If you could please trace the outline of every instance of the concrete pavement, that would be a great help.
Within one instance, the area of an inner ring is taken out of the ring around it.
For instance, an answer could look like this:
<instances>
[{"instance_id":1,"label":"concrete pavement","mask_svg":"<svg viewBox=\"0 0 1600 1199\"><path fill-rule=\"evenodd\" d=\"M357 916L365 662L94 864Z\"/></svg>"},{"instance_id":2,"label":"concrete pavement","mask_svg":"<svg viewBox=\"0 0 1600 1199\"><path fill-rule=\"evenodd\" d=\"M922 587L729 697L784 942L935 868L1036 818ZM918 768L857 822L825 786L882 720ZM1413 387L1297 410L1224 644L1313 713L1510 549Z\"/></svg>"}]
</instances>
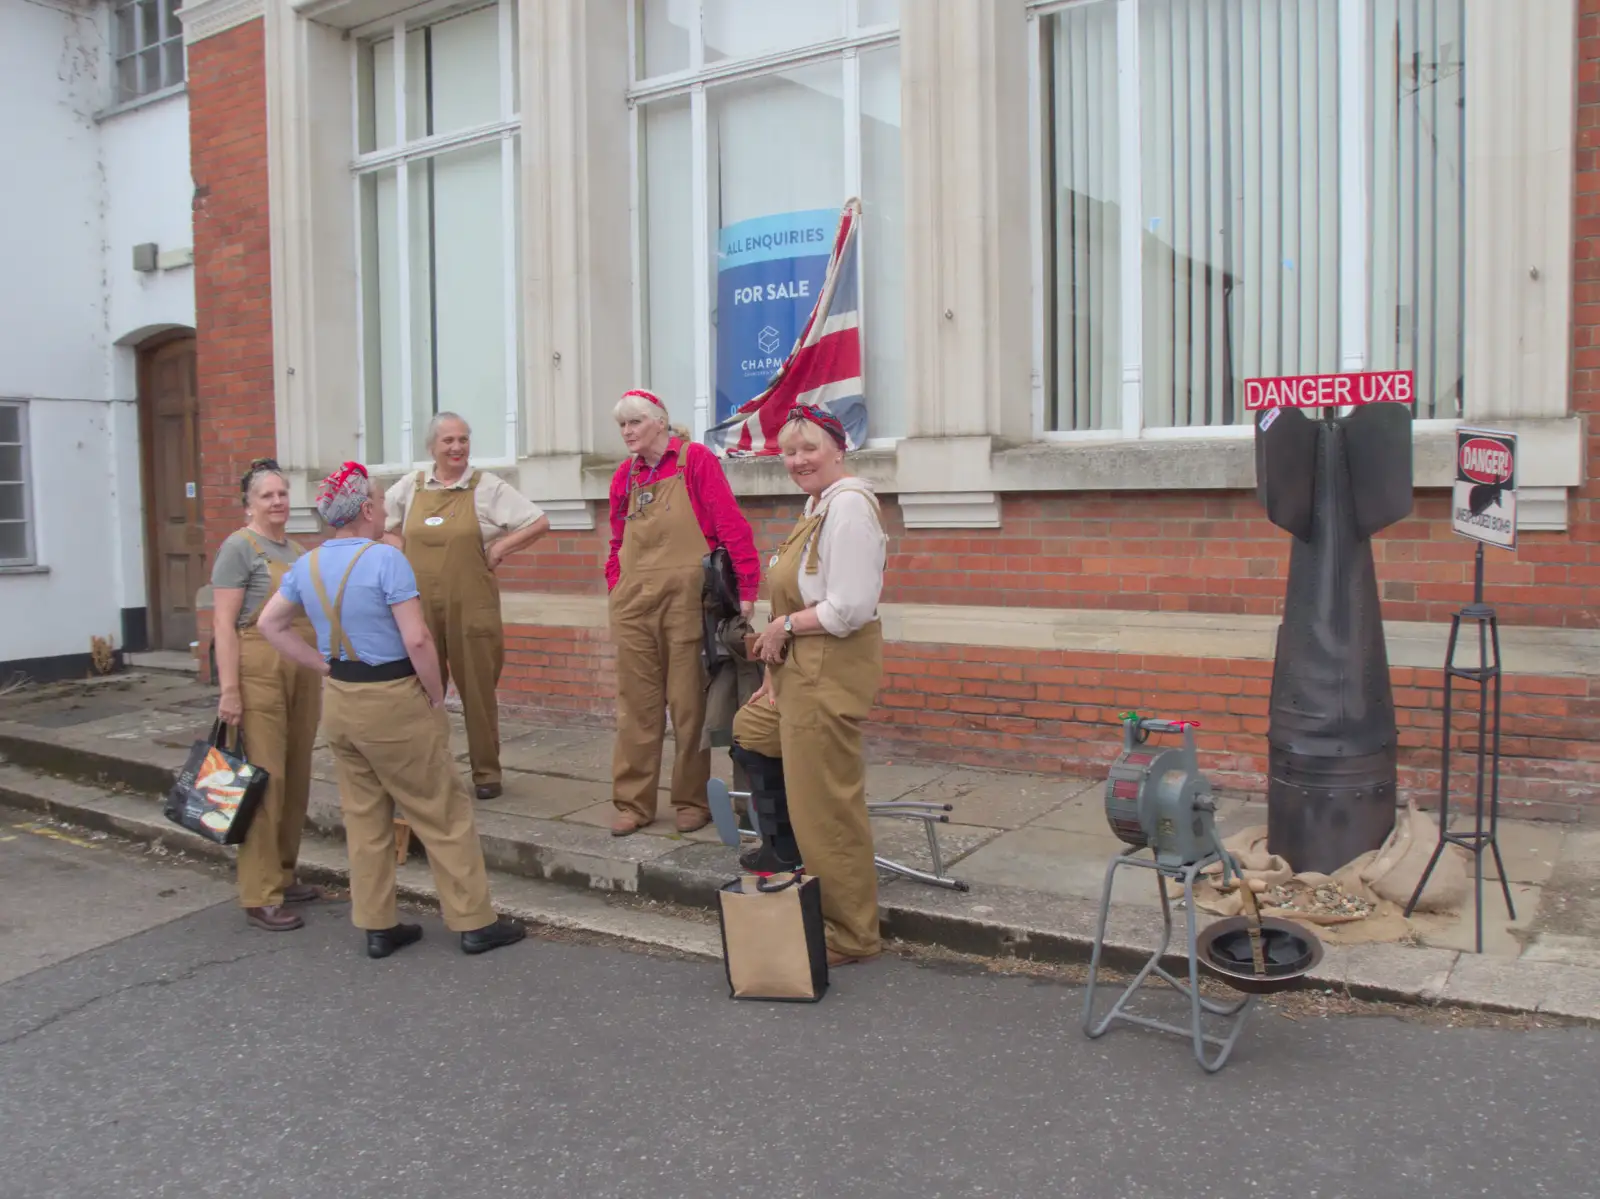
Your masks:
<instances>
[{"instance_id":1,"label":"concrete pavement","mask_svg":"<svg viewBox=\"0 0 1600 1199\"><path fill-rule=\"evenodd\" d=\"M381 963L365 959L343 904L311 906L306 930L276 935L247 930L230 902L198 907L224 882L201 871L84 838L65 841L14 828L0 847L6 901L0 963L10 964L17 945L95 945L0 985L0 1199L284 1197L663 1199L764 1195L1168 1199L1290 1194L1308 1199L1408 1199L1432 1195L1596 1197L1591 1079L1600 1068L1600 1029L1464 1029L1390 1019L1258 1014L1222 1075L1202 1077L1180 1041L1128 1028L1091 1043L1078 1032L1078 986L892 958L840 972L818 1006L732 1003L718 964L538 938L482 958L466 958L432 915L421 944ZM106 910L152 893L172 903L148 905L108 936ZM23 914L13 880L40 895Z\"/></svg>"},{"instance_id":2,"label":"concrete pavement","mask_svg":"<svg viewBox=\"0 0 1600 1199\"><path fill-rule=\"evenodd\" d=\"M882 891L884 925L891 936L982 954L1068 961L1085 958L1106 859L1121 846L1107 830L1096 780L964 769L936 763L879 760L868 767L872 799L915 798L951 803L954 810L940 837L953 874L972 884L970 894L953 894L903 880L887 881ZM1426 1003L1440 1001L1600 1020L1600 832L1585 826L1507 820L1502 837L1520 920L1506 922L1495 888L1486 890L1486 955L1473 956L1470 912L1453 918L1418 917L1405 944L1341 945L1333 933L1317 981L1361 995ZM73 822L209 852L215 850L164 823L152 801L168 784L189 743L210 725L215 692L181 676L132 674L95 682L22 692L0 702L0 799ZM733 856L707 829L686 838L671 831L670 818L631 838L613 839L606 832L611 734L607 728L553 728L520 723L508 715L504 724L506 795L480 807L480 826L491 866L504 873L705 906L733 869ZM1131 949L1153 943L1158 925L1154 888L1145 885L1121 891L1111 924L1112 944ZM311 817L312 832L337 841L343 834L331 759L319 748ZM920 825L878 819L873 825L880 852L924 868L930 864ZM1219 819L1225 833L1264 819L1258 806L1241 797L1224 797ZM339 870L338 845L328 853L328 869ZM727 754L716 754L717 771L727 777Z\"/></svg>"}]
</instances>

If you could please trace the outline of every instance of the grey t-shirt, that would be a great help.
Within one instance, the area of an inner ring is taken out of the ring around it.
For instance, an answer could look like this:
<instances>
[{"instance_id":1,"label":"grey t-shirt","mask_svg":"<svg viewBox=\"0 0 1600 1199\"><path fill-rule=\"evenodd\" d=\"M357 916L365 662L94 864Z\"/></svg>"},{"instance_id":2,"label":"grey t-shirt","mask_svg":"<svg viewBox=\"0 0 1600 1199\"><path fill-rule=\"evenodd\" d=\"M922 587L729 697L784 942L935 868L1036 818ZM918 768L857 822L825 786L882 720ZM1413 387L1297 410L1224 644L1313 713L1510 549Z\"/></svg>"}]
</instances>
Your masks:
<instances>
[{"instance_id":1,"label":"grey t-shirt","mask_svg":"<svg viewBox=\"0 0 1600 1199\"><path fill-rule=\"evenodd\" d=\"M211 580L213 588L244 589L244 595L237 624L238 628L245 628L252 616L268 599L272 590L268 558L289 565L305 552L293 541L276 542L258 533L252 534L262 550L258 552L242 530L230 535L219 549L214 563Z\"/></svg>"}]
</instances>

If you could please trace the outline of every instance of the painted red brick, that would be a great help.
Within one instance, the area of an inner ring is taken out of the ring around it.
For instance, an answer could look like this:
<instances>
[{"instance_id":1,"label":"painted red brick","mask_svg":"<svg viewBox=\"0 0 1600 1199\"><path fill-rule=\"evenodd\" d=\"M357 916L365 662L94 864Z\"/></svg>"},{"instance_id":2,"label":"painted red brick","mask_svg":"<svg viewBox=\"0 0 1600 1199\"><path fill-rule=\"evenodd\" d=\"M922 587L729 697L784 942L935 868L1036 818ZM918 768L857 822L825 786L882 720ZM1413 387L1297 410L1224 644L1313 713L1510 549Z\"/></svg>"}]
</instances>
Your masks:
<instances>
[{"instance_id":1,"label":"painted red brick","mask_svg":"<svg viewBox=\"0 0 1600 1199\"><path fill-rule=\"evenodd\" d=\"M188 51L191 172L195 187L193 206L198 391L201 414L201 498L210 553L241 523L237 481L251 458L275 454L274 377L270 283L271 273L263 19L256 19L190 45Z\"/></svg>"}]
</instances>

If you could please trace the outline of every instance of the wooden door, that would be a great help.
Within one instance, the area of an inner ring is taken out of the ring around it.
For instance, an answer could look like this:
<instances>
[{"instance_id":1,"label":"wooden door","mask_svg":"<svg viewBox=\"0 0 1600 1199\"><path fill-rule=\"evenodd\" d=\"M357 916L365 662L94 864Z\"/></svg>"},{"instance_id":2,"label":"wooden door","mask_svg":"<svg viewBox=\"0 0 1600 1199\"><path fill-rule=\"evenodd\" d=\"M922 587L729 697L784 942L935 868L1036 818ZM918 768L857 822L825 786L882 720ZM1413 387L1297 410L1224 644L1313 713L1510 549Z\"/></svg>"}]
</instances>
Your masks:
<instances>
[{"instance_id":1,"label":"wooden door","mask_svg":"<svg viewBox=\"0 0 1600 1199\"><path fill-rule=\"evenodd\" d=\"M140 404L144 470L144 499L151 648L186 651L197 636L195 595L207 581L205 543L199 495L200 459L194 337L184 336L140 352Z\"/></svg>"}]
</instances>

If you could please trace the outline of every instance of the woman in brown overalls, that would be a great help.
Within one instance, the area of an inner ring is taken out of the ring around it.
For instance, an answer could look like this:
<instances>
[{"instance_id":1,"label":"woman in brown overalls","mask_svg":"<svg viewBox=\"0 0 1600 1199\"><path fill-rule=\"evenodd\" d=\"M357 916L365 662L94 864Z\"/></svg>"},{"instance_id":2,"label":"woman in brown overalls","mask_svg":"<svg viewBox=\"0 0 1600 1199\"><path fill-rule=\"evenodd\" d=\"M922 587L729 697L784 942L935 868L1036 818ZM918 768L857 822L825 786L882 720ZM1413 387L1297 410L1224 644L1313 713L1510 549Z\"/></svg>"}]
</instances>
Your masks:
<instances>
[{"instance_id":1,"label":"woman in brown overalls","mask_svg":"<svg viewBox=\"0 0 1600 1199\"><path fill-rule=\"evenodd\" d=\"M676 749L670 792L678 831L691 832L710 822L706 790L710 774L710 750L701 746L706 704L704 667L701 662L703 559L711 549L726 546L738 578L741 606L748 618L760 583L754 539L714 453L672 429L661 399L644 390L625 392L614 412L630 455L615 472L610 489L611 548L606 571L617 674L617 734L613 757L613 836L627 836L652 823L656 815L666 710L670 708Z\"/></svg>"},{"instance_id":2,"label":"woman in brown overalls","mask_svg":"<svg viewBox=\"0 0 1600 1199\"><path fill-rule=\"evenodd\" d=\"M462 703L475 793L482 801L502 794L497 689L505 658L497 568L508 556L532 544L550 530L549 520L540 508L494 474L470 469L470 427L455 413L440 412L429 422L426 445L435 462L431 472L409 473L391 487L384 498L388 514L385 541L402 549L415 572L429 629L435 641L446 684L453 678Z\"/></svg>"},{"instance_id":3,"label":"woman in brown overalls","mask_svg":"<svg viewBox=\"0 0 1600 1199\"><path fill-rule=\"evenodd\" d=\"M769 664L766 682L734 720L735 756L751 776L752 804L777 815L776 837L764 839L763 852L788 860L769 863L769 868L803 867L820 882L829 964L840 965L872 958L881 951L873 841L867 814L861 725L871 711L882 675L882 631L877 612L887 545L871 485L851 476L842 464L848 440L838 420L824 410L803 405L794 410L779 437L788 473L808 496L800 520L768 565L768 586L773 618L755 642L755 653Z\"/></svg>"},{"instance_id":4,"label":"woman in brown overalls","mask_svg":"<svg viewBox=\"0 0 1600 1199\"><path fill-rule=\"evenodd\" d=\"M257 459L240 482L248 519L246 527L230 535L219 549L213 568L213 636L221 694L217 716L229 725L240 728L248 760L268 772L267 792L238 851L236 868L239 900L251 925L271 932L301 928L303 919L285 906L321 898L320 888L295 882L295 869L308 805L312 751L321 714L320 676L283 658L269 645L256 626L261 612L303 550L285 535L290 506L287 482L272 459ZM293 625L294 633L314 645L314 631L302 615Z\"/></svg>"}]
</instances>

